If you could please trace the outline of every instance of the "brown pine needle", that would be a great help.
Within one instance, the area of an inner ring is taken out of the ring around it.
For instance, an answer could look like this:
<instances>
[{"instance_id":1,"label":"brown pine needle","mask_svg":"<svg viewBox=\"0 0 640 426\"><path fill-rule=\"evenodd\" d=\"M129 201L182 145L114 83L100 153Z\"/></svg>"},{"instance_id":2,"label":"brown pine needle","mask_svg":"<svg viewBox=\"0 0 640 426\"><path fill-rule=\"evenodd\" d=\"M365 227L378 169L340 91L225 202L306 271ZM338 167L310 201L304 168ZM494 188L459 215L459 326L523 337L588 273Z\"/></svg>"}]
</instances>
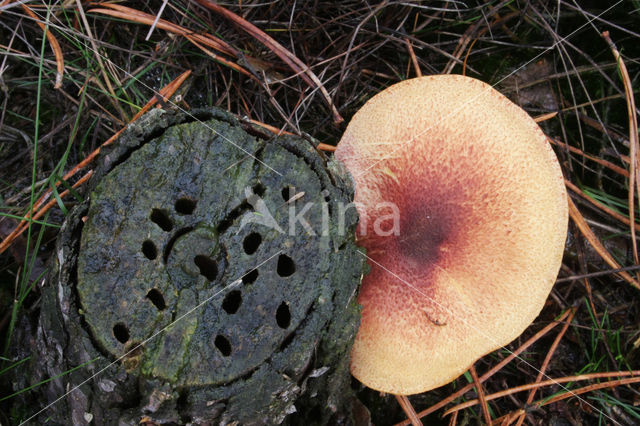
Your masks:
<instances>
[{"instance_id":1,"label":"brown pine needle","mask_svg":"<svg viewBox=\"0 0 640 426\"><path fill-rule=\"evenodd\" d=\"M334 123L338 124L344 121L339 113L326 89L320 80L311 69L296 56L275 40L264 32L248 21L227 9L209 0L196 0L198 4L219 14L236 24L263 44L279 57L297 74L311 86L318 88L332 111Z\"/></svg>"},{"instance_id":2,"label":"brown pine needle","mask_svg":"<svg viewBox=\"0 0 640 426\"><path fill-rule=\"evenodd\" d=\"M601 36L606 40L616 60L624 86L627 106L629 124L630 166L630 177L628 195L628 200L629 218L632 225L635 221L635 203L634 196L636 189L640 198L640 167L638 155L639 148L638 133L638 127L634 97L632 84L625 63L615 45L611 39L608 31L604 31ZM638 254L635 226L630 225L634 262L639 265L640 262ZM640 281L640 273L635 275Z\"/></svg>"},{"instance_id":3,"label":"brown pine needle","mask_svg":"<svg viewBox=\"0 0 640 426\"><path fill-rule=\"evenodd\" d=\"M517 357L534 343L541 338L567 318L572 310L566 310L553 322L549 324L539 331L492 368L483 375L479 377L479 381L482 383L488 379ZM439 402L418 413L419 418L424 417L447 405L470 390L474 387L474 383L469 383ZM405 426L411 423L408 421L402 421L395 426Z\"/></svg>"},{"instance_id":4,"label":"brown pine needle","mask_svg":"<svg viewBox=\"0 0 640 426\"><path fill-rule=\"evenodd\" d=\"M13 241L27 229L32 221L38 219L47 211L56 204L56 200L52 199L46 204L43 203L51 196L52 190L48 189L36 202L33 206L32 212L25 215L25 217L16 227L0 244L0 254L4 252L13 242ZM159 91L159 97L155 96L132 118L131 122L136 120L157 103L160 98L168 100L182 84L190 74L190 70L183 73L170 83ZM102 148L114 142L117 138L124 130L124 128L117 132L111 137L63 176L63 180L67 180L74 176L77 172L87 166L99 153ZM86 180L90 175L91 171L73 185L74 188ZM59 195L62 199L69 191L64 191ZM61 182L56 182L56 188Z\"/></svg>"},{"instance_id":5,"label":"brown pine needle","mask_svg":"<svg viewBox=\"0 0 640 426\"><path fill-rule=\"evenodd\" d=\"M266 129L277 135L284 134L289 135L293 135L293 133L283 130L271 125L253 119L249 119L250 122ZM321 151L332 152L336 152L334 151L338 148L335 146L323 143L319 143L316 148Z\"/></svg>"},{"instance_id":6,"label":"brown pine needle","mask_svg":"<svg viewBox=\"0 0 640 426\"><path fill-rule=\"evenodd\" d=\"M580 212L571 199L571 198L568 199L570 216L583 235L591 245L597 253L601 256L603 260L613 268L617 269L621 267L613 257L602 244L595 234L593 232ZM634 287L640 290L640 285L629 273L622 271L617 273L622 278Z\"/></svg>"},{"instance_id":7,"label":"brown pine needle","mask_svg":"<svg viewBox=\"0 0 640 426\"><path fill-rule=\"evenodd\" d=\"M537 123L543 122L552 118L556 117L558 114L557 110L552 112L548 113L540 115L541 116L534 117L534 121Z\"/></svg>"},{"instance_id":8,"label":"brown pine needle","mask_svg":"<svg viewBox=\"0 0 640 426\"><path fill-rule=\"evenodd\" d=\"M478 40L478 38L474 38L474 39L470 46L468 47L467 52L464 59L462 67L462 75L466 75L467 65L469 56L474 46Z\"/></svg>"},{"instance_id":9,"label":"brown pine needle","mask_svg":"<svg viewBox=\"0 0 640 426\"><path fill-rule=\"evenodd\" d=\"M472 365L469 370L472 377L480 403L481 410L486 424L489 425L491 424L491 417L489 411L482 384L479 379L474 365Z\"/></svg>"},{"instance_id":10,"label":"brown pine needle","mask_svg":"<svg viewBox=\"0 0 640 426\"><path fill-rule=\"evenodd\" d=\"M22 8L40 27L45 34L50 44L55 56L57 69L54 87L56 90L62 86L62 81L64 74L64 60L60 44L51 31L45 25L37 15L25 4L21 4Z\"/></svg>"},{"instance_id":11,"label":"brown pine needle","mask_svg":"<svg viewBox=\"0 0 640 426\"><path fill-rule=\"evenodd\" d=\"M561 340L564 336L576 313L576 309L572 308L569 316L549 349L536 378L536 383L541 382L544 376L548 366ZM526 401L526 405L530 405L534 400L537 388L535 388L530 391ZM523 409L521 414L518 419L516 425L521 426L524 421L526 413Z\"/></svg>"},{"instance_id":12,"label":"brown pine needle","mask_svg":"<svg viewBox=\"0 0 640 426\"><path fill-rule=\"evenodd\" d=\"M628 171L622 167L616 165L608 161L588 154L578 148L569 145L554 139L548 137L547 140L552 144L563 148L568 150L605 167L623 176L628 177L629 175ZM621 159L624 161L624 158Z\"/></svg>"},{"instance_id":13,"label":"brown pine needle","mask_svg":"<svg viewBox=\"0 0 640 426\"><path fill-rule=\"evenodd\" d=\"M201 44L230 56L238 56L238 51L230 45L222 40L209 34L198 34L181 26L159 18L156 24L156 28L164 30L174 34L186 37L189 36ZM122 5L107 3L100 3L95 5L107 9L97 8L91 9L87 12L102 14L151 26L155 20L155 16Z\"/></svg>"},{"instance_id":14,"label":"brown pine needle","mask_svg":"<svg viewBox=\"0 0 640 426\"><path fill-rule=\"evenodd\" d=\"M331 145L323 143L319 143L317 147L320 150L330 152L335 152L337 148L336 146Z\"/></svg>"},{"instance_id":15,"label":"brown pine needle","mask_svg":"<svg viewBox=\"0 0 640 426\"><path fill-rule=\"evenodd\" d=\"M610 216L624 224L629 226L631 222L626 217L605 205L599 201L595 200L585 193L578 187L569 181L565 179L565 186L572 191L590 203L594 206ZM635 223L636 230L640 230L640 224Z\"/></svg>"},{"instance_id":16,"label":"brown pine needle","mask_svg":"<svg viewBox=\"0 0 640 426\"><path fill-rule=\"evenodd\" d=\"M398 402L410 421L413 426L421 426L423 425L416 413L411 403L405 395L395 395Z\"/></svg>"},{"instance_id":17,"label":"brown pine needle","mask_svg":"<svg viewBox=\"0 0 640 426\"><path fill-rule=\"evenodd\" d=\"M408 51L409 51L411 62L414 68L417 77L422 77L422 73L415 53L413 47L412 43L408 37L404 37L404 40L407 46Z\"/></svg>"},{"instance_id":18,"label":"brown pine needle","mask_svg":"<svg viewBox=\"0 0 640 426\"><path fill-rule=\"evenodd\" d=\"M154 25L158 28L184 37L210 57L225 66L235 70L251 78L257 79L252 73L240 65L230 60L211 51L207 48L213 49L226 55L235 56L239 56L239 52L229 44L214 36L207 34L197 34L181 26L129 7L116 4L105 3L101 3L96 6L101 6L108 9L96 8L89 10L89 12L102 14L123 19L145 25Z\"/></svg>"},{"instance_id":19,"label":"brown pine needle","mask_svg":"<svg viewBox=\"0 0 640 426\"><path fill-rule=\"evenodd\" d=\"M636 115L636 104L633 95L633 89L627 68L614 43L609 36L609 31L604 31L602 35L608 44L618 65L624 86L624 91L627 102L627 112L629 119L629 174L631 178L629 182L629 220L632 224L635 223L635 205L634 194L637 189L638 197L640 203L640 166L638 158L638 151L640 148L638 145L638 119ZM633 247L633 259L636 264L640 263L638 259L638 245L636 239L636 230L634 226L630 224L631 234L631 243ZM640 282L640 272L635 276Z\"/></svg>"},{"instance_id":20,"label":"brown pine needle","mask_svg":"<svg viewBox=\"0 0 640 426\"><path fill-rule=\"evenodd\" d=\"M559 378L518 386L494 393L486 396L487 401L496 399L516 393L528 390L565 383L605 378L622 377L633 376L625 379L611 380L606 382L589 385L579 389L566 391L566 392L548 399L539 400L535 405L542 406L564 399L584 393L605 388L640 382L640 369L633 371L624 371L597 373L579 375ZM443 414L445 416L460 410L477 405L479 402L476 398L452 407Z\"/></svg>"},{"instance_id":21,"label":"brown pine needle","mask_svg":"<svg viewBox=\"0 0 640 426\"><path fill-rule=\"evenodd\" d=\"M459 412L454 412L450 419L449 426L456 426L457 424L457 413Z\"/></svg>"}]
</instances>

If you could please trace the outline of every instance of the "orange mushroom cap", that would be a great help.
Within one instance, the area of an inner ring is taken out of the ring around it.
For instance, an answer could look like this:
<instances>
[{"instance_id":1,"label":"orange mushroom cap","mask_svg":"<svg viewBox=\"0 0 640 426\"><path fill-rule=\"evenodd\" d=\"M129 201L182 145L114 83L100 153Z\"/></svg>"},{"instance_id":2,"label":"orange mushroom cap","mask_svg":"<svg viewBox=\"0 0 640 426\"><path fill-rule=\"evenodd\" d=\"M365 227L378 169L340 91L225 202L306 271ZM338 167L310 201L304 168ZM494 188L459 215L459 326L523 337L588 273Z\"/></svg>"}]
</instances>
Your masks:
<instances>
[{"instance_id":1,"label":"orange mushroom cap","mask_svg":"<svg viewBox=\"0 0 640 426\"><path fill-rule=\"evenodd\" d=\"M373 389L396 394L415 394L446 384L469 368L476 359L514 340L538 315L555 281L561 263L568 222L567 198L560 166L540 127L521 109L484 82L455 74L416 78L393 85L369 100L353 117L334 154L344 163L356 182L355 203L361 217L359 243L367 249L371 272L364 277L358 300L362 307L362 319L352 352L351 371L356 378ZM391 233L393 209L388 202L399 208L397 236Z\"/></svg>"}]
</instances>

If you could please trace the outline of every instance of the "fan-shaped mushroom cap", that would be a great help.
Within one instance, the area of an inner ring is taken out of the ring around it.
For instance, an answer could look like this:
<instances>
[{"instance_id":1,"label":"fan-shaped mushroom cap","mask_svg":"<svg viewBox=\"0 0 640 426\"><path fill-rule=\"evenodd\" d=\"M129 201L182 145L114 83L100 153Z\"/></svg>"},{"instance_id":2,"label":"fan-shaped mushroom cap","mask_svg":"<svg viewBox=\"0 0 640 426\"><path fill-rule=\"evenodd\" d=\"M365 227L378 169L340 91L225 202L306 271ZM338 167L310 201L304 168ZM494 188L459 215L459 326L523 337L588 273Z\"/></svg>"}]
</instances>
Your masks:
<instances>
[{"instance_id":1,"label":"fan-shaped mushroom cap","mask_svg":"<svg viewBox=\"0 0 640 426\"><path fill-rule=\"evenodd\" d=\"M351 370L354 376L373 389L398 394L416 394L445 384L467 370L476 359L514 340L538 315L552 287L561 263L568 222L566 193L559 164L542 131L526 113L488 85L475 79L454 75L415 78L394 85L373 97L353 117L337 148L336 157L344 163L355 179L357 208L360 215L360 244L366 248L372 271L364 277L358 300L363 307L361 324L352 353ZM383 202L396 204L399 210L399 235L383 236L393 227L392 208Z\"/></svg>"}]
</instances>

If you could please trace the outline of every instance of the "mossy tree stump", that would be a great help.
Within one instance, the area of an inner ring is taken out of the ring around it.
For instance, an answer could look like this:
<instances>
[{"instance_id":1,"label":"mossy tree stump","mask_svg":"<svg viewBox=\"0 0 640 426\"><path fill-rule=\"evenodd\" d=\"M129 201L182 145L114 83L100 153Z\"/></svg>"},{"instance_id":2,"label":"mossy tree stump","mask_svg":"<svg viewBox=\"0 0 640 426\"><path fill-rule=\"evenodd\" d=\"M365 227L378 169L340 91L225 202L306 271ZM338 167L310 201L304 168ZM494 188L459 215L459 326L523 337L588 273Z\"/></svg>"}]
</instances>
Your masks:
<instances>
[{"instance_id":1,"label":"mossy tree stump","mask_svg":"<svg viewBox=\"0 0 640 426\"><path fill-rule=\"evenodd\" d=\"M349 422L349 351L358 326L359 315L355 295L365 263L353 241L357 217L354 208L344 208L353 198L353 189L338 165L326 162L308 141L290 136L275 136L213 108L190 115L156 110L131 125L96 169L86 201L71 212L61 231L49 280L44 287L41 313L33 343L33 357L28 379L17 380L16 387L62 375L40 387L36 409L70 392L36 417L66 424L137 424L145 420L160 424L232 424L267 424L309 422ZM296 207L299 217L290 217Z\"/></svg>"}]
</instances>

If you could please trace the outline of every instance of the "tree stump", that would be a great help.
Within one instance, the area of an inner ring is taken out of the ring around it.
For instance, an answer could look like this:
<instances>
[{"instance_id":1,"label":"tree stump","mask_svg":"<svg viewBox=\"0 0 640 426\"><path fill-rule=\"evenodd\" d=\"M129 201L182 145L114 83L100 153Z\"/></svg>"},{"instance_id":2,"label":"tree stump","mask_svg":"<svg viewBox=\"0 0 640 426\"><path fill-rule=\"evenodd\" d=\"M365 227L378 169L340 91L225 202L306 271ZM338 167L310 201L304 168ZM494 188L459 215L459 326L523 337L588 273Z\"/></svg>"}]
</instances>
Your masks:
<instances>
[{"instance_id":1,"label":"tree stump","mask_svg":"<svg viewBox=\"0 0 640 426\"><path fill-rule=\"evenodd\" d=\"M33 340L30 373L15 380L17 389L53 377L37 390L38 397L28 405L34 412L53 403L32 420L70 424L213 424L350 423L349 351L358 326L360 312L354 299L365 263L353 240L358 213L350 206L354 190L341 166L324 158L309 141L297 137L277 136L217 109L197 110L193 115L155 110L129 126L96 168L86 200L72 211L62 227L47 284L43 287L41 312Z\"/></svg>"}]
</instances>

